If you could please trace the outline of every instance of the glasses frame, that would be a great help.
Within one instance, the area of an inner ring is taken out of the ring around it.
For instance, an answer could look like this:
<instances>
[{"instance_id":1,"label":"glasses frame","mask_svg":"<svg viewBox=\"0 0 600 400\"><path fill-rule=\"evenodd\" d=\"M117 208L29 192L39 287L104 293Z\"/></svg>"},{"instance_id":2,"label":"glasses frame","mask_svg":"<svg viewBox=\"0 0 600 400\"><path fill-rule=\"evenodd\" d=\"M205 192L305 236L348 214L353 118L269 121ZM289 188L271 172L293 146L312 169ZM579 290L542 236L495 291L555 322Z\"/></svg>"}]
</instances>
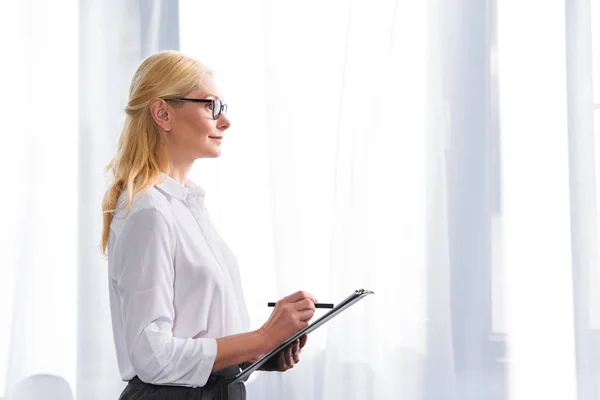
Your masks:
<instances>
[{"instance_id":1,"label":"glasses frame","mask_svg":"<svg viewBox=\"0 0 600 400\"><path fill-rule=\"evenodd\" d=\"M183 98L165 98L164 101L183 102L206 103L212 103L213 119L216 120L220 117L221 113L226 114L228 106L218 99L205 99ZM217 108L217 103L221 105Z\"/></svg>"}]
</instances>

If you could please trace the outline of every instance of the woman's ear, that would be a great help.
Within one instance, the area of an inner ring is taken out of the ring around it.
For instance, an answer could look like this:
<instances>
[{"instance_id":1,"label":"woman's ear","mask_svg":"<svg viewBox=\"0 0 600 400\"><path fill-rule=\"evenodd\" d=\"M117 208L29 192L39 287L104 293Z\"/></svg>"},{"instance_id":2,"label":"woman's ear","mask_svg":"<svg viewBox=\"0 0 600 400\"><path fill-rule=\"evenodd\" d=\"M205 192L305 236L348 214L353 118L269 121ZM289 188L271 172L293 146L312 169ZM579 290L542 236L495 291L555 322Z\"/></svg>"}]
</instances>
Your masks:
<instances>
[{"instance_id":1,"label":"woman's ear","mask_svg":"<svg viewBox=\"0 0 600 400\"><path fill-rule=\"evenodd\" d=\"M172 118L168 105L166 101L162 99L153 99L150 104L150 112L152 117L154 121L163 131L168 132L171 130L171 126Z\"/></svg>"}]
</instances>

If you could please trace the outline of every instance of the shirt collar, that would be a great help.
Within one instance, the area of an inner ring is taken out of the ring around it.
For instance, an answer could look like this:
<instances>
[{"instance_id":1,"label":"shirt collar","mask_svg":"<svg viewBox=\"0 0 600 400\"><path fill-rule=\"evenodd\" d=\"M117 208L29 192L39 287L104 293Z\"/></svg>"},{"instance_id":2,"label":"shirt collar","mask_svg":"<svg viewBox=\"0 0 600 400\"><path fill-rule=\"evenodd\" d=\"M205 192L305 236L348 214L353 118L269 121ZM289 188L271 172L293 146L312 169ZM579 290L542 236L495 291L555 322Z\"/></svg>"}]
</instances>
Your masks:
<instances>
[{"instance_id":1,"label":"shirt collar","mask_svg":"<svg viewBox=\"0 0 600 400\"><path fill-rule=\"evenodd\" d=\"M195 183L188 179L186 179L185 186L188 190L189 192L193 193L195 197L199 200L203 199L204 198L206 194L205 190Z\"/></svg>"},{"instance_id":2,"label":"shirt collar","mask_svg":"<svg viewBox=\"0 0 600 400\"><path fill-rule=\"evenodd\" d=\"M166 174L162 173L160 179L161 183L156 186L163 191L171 196L181 200L185 200L191 193L196 199L200 200L205 197L206 192L202 188L191 181L188 178L183 186Z\"/></svg>"}]
</instances>

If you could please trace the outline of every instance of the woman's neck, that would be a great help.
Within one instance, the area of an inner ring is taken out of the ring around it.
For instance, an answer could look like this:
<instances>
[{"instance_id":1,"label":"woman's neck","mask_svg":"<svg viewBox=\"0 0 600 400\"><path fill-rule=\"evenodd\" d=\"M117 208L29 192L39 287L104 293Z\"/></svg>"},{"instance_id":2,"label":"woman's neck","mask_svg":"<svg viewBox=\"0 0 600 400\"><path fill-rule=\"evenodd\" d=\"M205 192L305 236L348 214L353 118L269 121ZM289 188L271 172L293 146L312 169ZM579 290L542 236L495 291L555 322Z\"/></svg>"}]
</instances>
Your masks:
<instances>
[{"instance_id":1,"label":"woman's neck","mask_svg":"<svg viewBox=\"0 0 600 400\"><path fill-rule=\"evenodd\" d=\"M170 171L168 175L177 182L182 185L184 185L187 179L187 176L193 164L194 163L185 163L175 164L175 162L172 166Z\"/></svg>"}]
</instances>

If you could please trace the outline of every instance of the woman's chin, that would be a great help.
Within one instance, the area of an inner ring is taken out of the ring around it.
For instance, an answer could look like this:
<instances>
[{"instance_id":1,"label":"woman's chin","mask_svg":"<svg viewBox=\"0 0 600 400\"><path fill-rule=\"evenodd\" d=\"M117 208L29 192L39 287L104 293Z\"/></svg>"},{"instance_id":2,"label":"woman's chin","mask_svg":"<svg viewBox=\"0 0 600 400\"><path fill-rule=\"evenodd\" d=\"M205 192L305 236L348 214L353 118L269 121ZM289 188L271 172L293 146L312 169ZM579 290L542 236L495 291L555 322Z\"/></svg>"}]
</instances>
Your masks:
<instances>
[{"instance_id":1,"label":"woman's chin","mask_svg":"<svg viewBox=\"0 0 600 400\"><path fill-rule=\"evenodd\" d=\"M219 149L209 149L211 150L200 152L196 157L196 159L207 158L219 158L221 155L221 150Z\"/></svg>"}]
</instances>

